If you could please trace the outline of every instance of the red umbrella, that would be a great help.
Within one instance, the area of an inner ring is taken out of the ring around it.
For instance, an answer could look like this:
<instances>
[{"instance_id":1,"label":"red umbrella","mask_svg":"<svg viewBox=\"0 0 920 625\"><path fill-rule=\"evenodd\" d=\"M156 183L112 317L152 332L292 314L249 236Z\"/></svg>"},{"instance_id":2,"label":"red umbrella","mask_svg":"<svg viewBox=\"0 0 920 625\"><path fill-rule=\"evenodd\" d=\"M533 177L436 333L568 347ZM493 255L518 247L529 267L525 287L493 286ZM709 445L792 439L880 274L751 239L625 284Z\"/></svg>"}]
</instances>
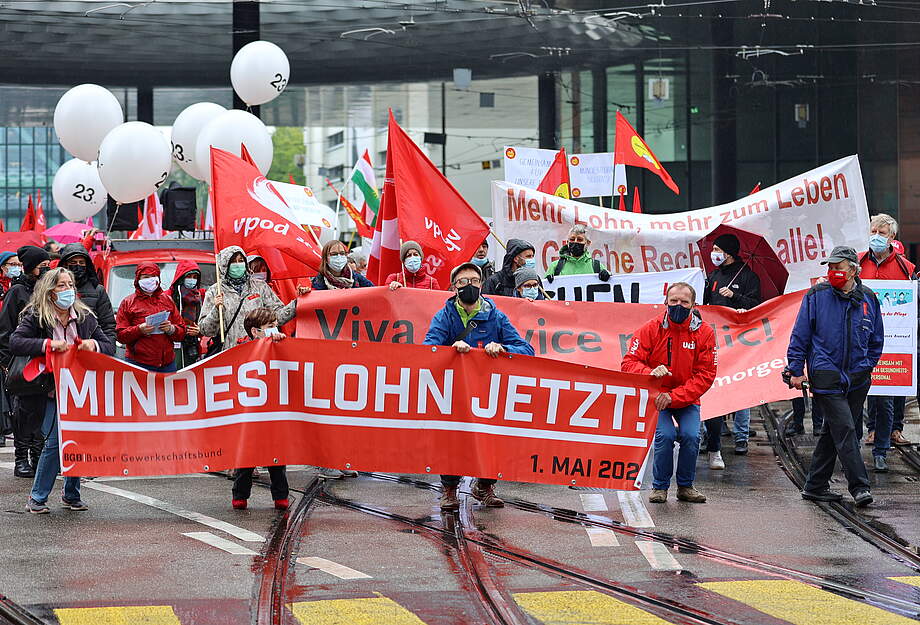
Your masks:
<instances>
[{"instance_id":1,"label":"red umbrella","mask_svg":"<svg viewBox=\"0 0 920 625\"><path fill-rule=\"evenodd\" d=\"M716 238L724 234L731 234L738 238L740 245L738 259L753 270L760 280L762 302L784 293L789 274L783 263L779 259L771 246L761 235L726 225L721 224L697 242L707 275L715 270L716 266L712 263L710 255Z\"/></svg>"}]
</instances>

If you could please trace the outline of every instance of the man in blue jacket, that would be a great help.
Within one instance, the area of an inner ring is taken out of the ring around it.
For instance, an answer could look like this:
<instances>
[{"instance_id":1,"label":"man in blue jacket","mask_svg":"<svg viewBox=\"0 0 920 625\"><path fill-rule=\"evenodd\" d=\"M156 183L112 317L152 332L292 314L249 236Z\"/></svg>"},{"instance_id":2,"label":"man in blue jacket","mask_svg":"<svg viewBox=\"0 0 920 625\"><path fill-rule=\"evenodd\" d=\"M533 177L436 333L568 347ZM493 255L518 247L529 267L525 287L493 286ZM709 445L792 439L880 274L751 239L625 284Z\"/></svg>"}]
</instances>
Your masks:
<instances>
[{"instance_id":1,"label":"man in blue jacket","mask_svg":"<svg viewBox=\"0 0 920 625\"><path fill-rule=\"evenodd\" d=\"M839 246L833 249L829 258L821 263L828 265L827 281L812 287L804 297L791 337L787 353L791 382L796 389L801 389L806 378L804 369L807 361L809 381L815 404L823 410L824 421L813 455L812 462L802 494L803 499L818 501L838 501L842 496L829 490L829 482L838 456L848 483L848 489L858 507L869 505L873 500L869 487L868 473L860 453L858 432L861 428L862 407L871 384L871 374L882 353L884 333L879 301L874 292L862 284L858 277L859 264L856 252L851 247Z\"/></svg>"},{"instance_id":2,"label":"man in blue jacket","mask_svg":"<svg viewBox=\"0 0 920 625\"><path fill-rule=\"evenodd\" d=\"M503 351L534 356L534 348L522 338L504 313L497 309L493 300L481 297L482 275L479 266L467 261L453 269L450 276L451 288L456 293L433 318L424 341L426 345L453 346L459 354L465 354L476 348L482 348L490 357L498 357ZM479 479L474 480L471 495L487 507L503 508L504 502L494 494L495 479ZM458 510L457 490L462 476L450 475L440 475L443 488L440 504L441 510Z\"/></svg>"}]
</instances>

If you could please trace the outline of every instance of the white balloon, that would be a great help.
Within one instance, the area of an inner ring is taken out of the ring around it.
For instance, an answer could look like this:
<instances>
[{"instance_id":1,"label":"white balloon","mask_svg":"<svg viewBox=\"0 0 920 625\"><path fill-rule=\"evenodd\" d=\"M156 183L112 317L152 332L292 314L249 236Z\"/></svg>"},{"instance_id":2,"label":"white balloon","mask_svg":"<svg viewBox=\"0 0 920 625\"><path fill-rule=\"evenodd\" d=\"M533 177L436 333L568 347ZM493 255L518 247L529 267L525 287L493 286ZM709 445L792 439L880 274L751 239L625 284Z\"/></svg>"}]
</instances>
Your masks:
<instances>
[{"instance_id":1,"label":"white balloon","mask_svg":"<svg viewBox=\"0 0 920 625\"><path fill-rule=\"evenodd\" d=\"M96 214L106 206L107 200L107 192L100 179L98 171L95 163L91 163L75 158L68 161L61 165L54 177L52 187L52 193L55 204L58 209L69 221L82 221Z\"/></svg>"},{"instance_id":2,"label":"white balloon","mask_svg":"<svg viewBox=\"0 0 920 625\"><path fill-rule=\"evenodd\" d=\"M184 171L197 180L206 180L206 174L198 165L196 150L198 136L205 125L227 110L219 104L207 102L199 102L184 109L177 117L172 127L171 136L173 158Z\"/></svg>"},{"instance_id":3,"label":"white balloon","mask_svg":"<svg viewBox=\"0 0 920 625\"><path fill-rule=\"evenodd\" d=\"M121 125L111 131L103 140L99 150L98 167L100 178L111 196L120 203L136 202L143 199L156 191L165 181L169 173L171 164L171 153L169 142L159 130L144 122L132 121Z\"/></svg>"},{"instance_id":4,"label":"white balloon","mask_svg":"<svg viewBox=\"0 0 920 625\"><path fill-rule=\"evenodd\" d=\"M273 157L273 144L267 128L256 116L241 110L229 110L219 116L204 127L199 135L196 150L198 166L204 175L203 179L210 183L210 146L241 156L241 144L245 144L248 152L263 175L270 169Z\"/></svg>"},{"instance_id":5,"label":"white balloon","mask_svg":"<svg viewBox=\"0 0 920 625\"><path fill-rule=\"evenodd\" d=\"M68 90L59 100L54 110L54 128L61 145L74 156L87 162L95 160L102 140L109 132L124 121L123 111L117 98L109 90L94 84L82 84Z\"/></svg>"},{"instance_id":6,"label":"white balloon","mask_svg":"<svg viewBox=\"0 0 920 625\"><path fill-rule=\"evenodd\" d=\"M230 71L233 89L246 104L253 106L268 102L279 96L288 83L290 68L288 58L280 47L268 41L254 41L242 47L233 58Z\"/></svg>"}]
</instances>

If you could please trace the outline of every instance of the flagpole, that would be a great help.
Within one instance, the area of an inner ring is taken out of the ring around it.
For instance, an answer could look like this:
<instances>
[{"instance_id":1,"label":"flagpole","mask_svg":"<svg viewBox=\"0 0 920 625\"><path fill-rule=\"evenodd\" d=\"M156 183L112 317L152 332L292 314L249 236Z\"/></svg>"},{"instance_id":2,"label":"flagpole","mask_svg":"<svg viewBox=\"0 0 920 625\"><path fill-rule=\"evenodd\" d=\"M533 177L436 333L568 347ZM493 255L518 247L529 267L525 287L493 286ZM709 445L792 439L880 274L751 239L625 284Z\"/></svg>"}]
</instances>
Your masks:
<instances>
[{"instance_id":1,"label":"flagpole","mask_svg":"<svg viewBox=\"0 0 920 625\"><path fill-rule=\"evenodd\" d=\"M226 338L224 324L224 308L222 302L218 307L219 322L220 330L220 336L221 344L224 344ZM215 262L215 267L217 290L218 295L222 296L223 295L220 270L218 262Z\"/></svg>"}]
</instances>

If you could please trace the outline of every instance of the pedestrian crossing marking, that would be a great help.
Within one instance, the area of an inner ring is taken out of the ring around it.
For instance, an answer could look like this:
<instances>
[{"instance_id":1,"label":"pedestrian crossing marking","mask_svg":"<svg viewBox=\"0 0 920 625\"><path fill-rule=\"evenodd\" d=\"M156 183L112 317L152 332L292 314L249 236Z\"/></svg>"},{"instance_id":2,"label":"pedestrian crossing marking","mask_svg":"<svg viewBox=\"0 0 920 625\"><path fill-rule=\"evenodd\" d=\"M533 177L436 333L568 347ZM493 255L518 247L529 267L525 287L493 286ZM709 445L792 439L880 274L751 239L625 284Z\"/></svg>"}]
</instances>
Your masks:
<instances>
[{"instance_id":1,"label":"pedestrian crossing marking","mask_svg":"<svg viewBox=\"0 0 920 625\"><path fill-rule=\"evenodd\" d=\"M890 580L914 586L920 587L920 576L901 576L897 577L889 577Z\"/></svg>"},{"instance_id":2,"label":"pedestrian crossing marking","mask_svg":"<svg viewBox=\"0 0 920 625\"><path fill-rule=\"evenodd\" d=\"M380 596L371 598L324 600L305 602L296 602L290 605L291 612L299 622L305 625L426 625L416 615L387 597Z\"/></svg>"},{"instance_id":3,"label":"pedestrian crossing marking","mask_svg":"<svg viewBox=\"0 0 920 625\"><path fill-rule=\"evenodd\" d=\"M65 608L54 609L54 613L60 625L180 625L180 621L174 612L172 606L127 606L121 607Z\"/></svg>"},{"instance_id":4,"label":"pedestrian crossing marking","mask_svg":"<svg viewBox=\"0 0 920 625\"><path fill-rule=\"evenodd\" d=\"M838 625L842 623L857 623L861 625L916 625L916 621L884 610L880 608L842 597L797 581L781 580L757 580L751 581L715 582L701 583L701 587L742 603L778 619L787 621L793 625Z\"/></svg>"},{"instance_id":5,"label":"pedestrian crossing marking","mask_svg":"<svg viewBox=\"0 0 920 625\"><path fill-rule=\"evenodd\" d=\"M541 592L513 593L514 599L530 616L540 623L551 624L631 625L667 625L668 622L650 613L597 591L549 591Z\"/></svg>"}]
</instances>

